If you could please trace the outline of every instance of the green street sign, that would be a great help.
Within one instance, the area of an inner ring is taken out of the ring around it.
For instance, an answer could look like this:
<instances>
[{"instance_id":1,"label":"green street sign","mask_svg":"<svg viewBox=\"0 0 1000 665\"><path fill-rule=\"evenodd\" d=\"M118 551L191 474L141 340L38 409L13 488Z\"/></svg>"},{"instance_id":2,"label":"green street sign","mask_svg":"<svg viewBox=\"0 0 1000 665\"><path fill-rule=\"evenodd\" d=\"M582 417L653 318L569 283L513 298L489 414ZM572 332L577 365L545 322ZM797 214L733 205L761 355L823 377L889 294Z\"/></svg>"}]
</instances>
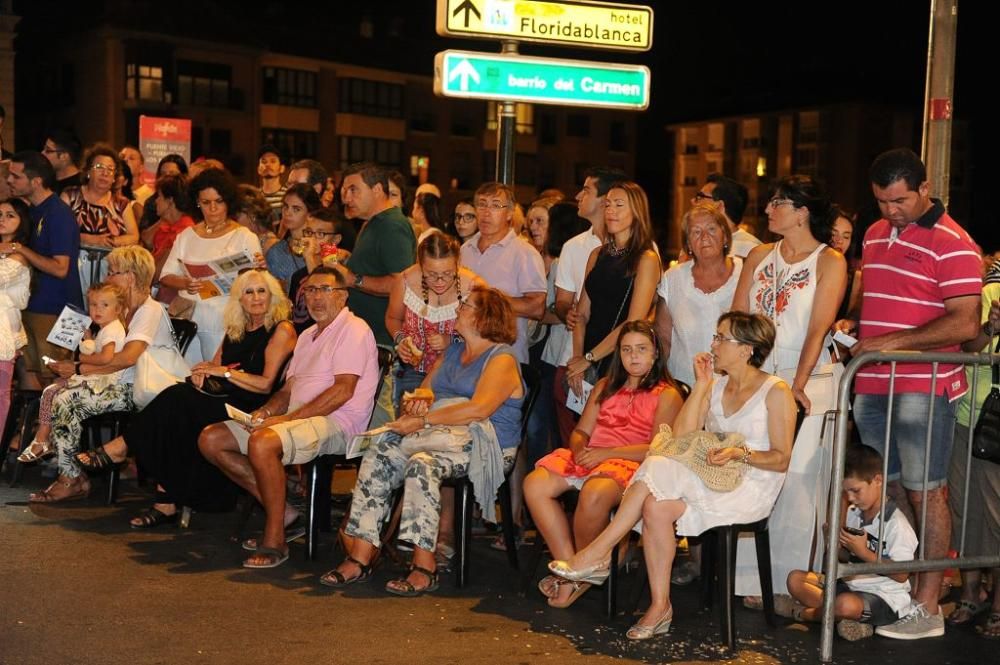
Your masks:
<instances>
[{"instance_id":1,"label":"green street sign","mask_svg":"<svg viewBox=\"0 0 1000 665\"><path fill-rule=\"evenodd\" d=\"M648 108L651 73L645 66L511 55L498 55L462 51L446 50L435 55L434 90L440 96L547 104L642 110Z\"/></svg>"},{"instance_id":2,"label":"green street sign","mask_svg":"<svg viewBox=\"0 0 1000 665\"><path fill-rule=\"evenodd\" d=\"M437 0L436 27L438 35L493 40L502 39L587 48L600 48L627 51L647 51L651 48L653 35L653 10L650 6L630 5L593 0Z\"/></svg>"}]
</instances>

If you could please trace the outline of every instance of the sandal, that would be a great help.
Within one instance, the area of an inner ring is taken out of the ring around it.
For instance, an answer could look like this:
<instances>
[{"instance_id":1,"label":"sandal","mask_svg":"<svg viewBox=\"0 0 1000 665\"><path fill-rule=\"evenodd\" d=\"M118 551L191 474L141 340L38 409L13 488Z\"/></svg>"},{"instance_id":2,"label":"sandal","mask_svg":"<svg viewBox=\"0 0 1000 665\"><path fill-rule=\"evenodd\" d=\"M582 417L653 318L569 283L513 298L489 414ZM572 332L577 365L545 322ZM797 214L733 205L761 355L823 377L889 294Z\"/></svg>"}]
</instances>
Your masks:
<instances>
[{"instance_id":1,"label":"sandal","mask_svg":"<svg viewBox=\"0 0 1000 665\"><path fill-rule=\"evenodd\" d=\"M986 622L983 625L975 627L979 635L987 639L1000 639L1000 612L991 612L988 617Z\"/></svg>"},{"instance_id":2,"label":"sandal","mask_svg":"<svg viewBox=\"0 0 1000 665\"><path fill-rule=\"evenodd\" d=\"M652 626L637 623L630 627L626 633L627 638L634 641L639 641L648 640L657 635L667 633L672 622L672 604L663 616Z\"/></svg>"},{"instance_id":3,"label":"sandal","mask_svg":"<svg viewBox=\"0 0 1000 665\"><path fill-rule=\"evenodd\" d=\"M48 441L44 441L33 440L29 446L17 457L17 461L24 464L33 463L49 457L55 453L55 448L50 445Z\"/></svg>"},{"instance_id":4,"label":"sandal","mask_svg":"<svg viewBox=\"0 0 1000 665\"><path fill-rule=\"evenodd\" d=\"M286 562L289 558L289 554L288 550L279 550L275 548L264 547L260 547L254 554L243 562L243 567L251 569L268 569L275 568ZM262 564L256 563L252 563L250 560L256 557L266 557L266 562Z\"/></svg>"},{"instance_id":5,"label":"sandal","mask_svg":"<svg viewBox=\"0 0 1000 665\"><path fill-rule=\"evenodd\" d=\"M99 473L108 471L125 463L114 460L108 455L103 446L101 446L91 451L86 451L78 453L74 456L76 463L82 468L91 473Z\"/></svg>"},{"instance_id":6,"label":"sandal","mask_svg":"<svg viewBox=\"0 0 1000 665\"><path fill-rule=\"evenodd\" d=\"M285 542L289 543L305 536L307 531L305 527L295 527L291 526L285 529L284 534ZM258 550L258 542L257 538L252 537L245 539L242 543L242 549L252 552Z\"/></svg>"},{"instance_id":7,"label":"sandal","mask_svg":"<svg viewBox=\"0 0 1000 665\"><path fill-rule=\"evenodd\" d=\"M89 481L82 477L66 480L57 479L47 488L40 492L30 493L28 503L54 503L85 498L89 495L91 487Z\"/></svg>"},{"instance_id":8,"label":"sandal","mask_svg":"<svg viewBox=\"0 0 1000 665\"><path fill-rule=\"evenodd\" d=\"M549 606L554 608L563 609L570 607L581 596L591 588L591 584L584 582L571 582L563 580L557 586L557 590L563 585L571 585L573 589L569 597L564 600L560 601L555 597L550 597L547 602Z\"/></svg>"},{"instance_id":9,"label":"sandal","mask_svg":"<svg viewBox=\"0 0 1000 665\"><path fill-rule=\"evenodd\" d=\"M757 611L763 611L763 601L761 596L744 596L742 602L742 604L745 608Z\"/></svg>"},{"instance_id":10,"label":"sandal","mask_svg":"<svg viewBox=\"0 0 1000 665\"><path fill-rule=\"evenodd\" d=\"M396 595L407 597L414 597L437 590L439 587L438 571L432 571L416 565L411 565L409 573L417 572L425 576L429 582L427 586L422 588L416 588L407 578L401 578L393 580L386 584L385 590Z\"/></svg>"},{"instance_id":11,"label":"sandal","mask_svg":"<svg viewBox=\"0 0 1000 665\"><path fill-rule=\"evenodd\" d=\"M566 582L564 579L554 575L547 575L539 581L537 587L543 596L550 599L556 597L560 585Z\"/></svg>"},{"instance_id":12,"label":"sandal","mask_svg":"<svg viewBox=\"0 0 1000 665\"><path fill-rule=\"evenodd\" d=\"M175 512L169 515L153 507L135 516L134 520L138 520L138 523L130 521L131 528L136 529L147 529L156 527L165 524L171 524L177 521L179 513Z\"/></svg>"},{"instance_id":13,"label":"sandal","mask_svg":"<svg viewBox=\"0 0 1000 665\"><path fill-rule=\"evenodd\" d=\"M949 625L956 626L967 625L973 623L975 619L989 607L986 603L979 604L964 600L959 600L951 614L947 617L946 621Z\"/></svg>"},{"instance_id":14,"label":"sandal","mask_svg":"<svg viewBox=\"0 0 1000 665\"><path fill-rule=\"evenodd\" d=\"M360 569L360 574L354 577L348 578L339 571L335 569L328 572L319 578L319 582L324 585L335 588L344 587L355 583L364 581L370 578L373 572L373 566L370 564L364 564L351 556L347 556L344 560L356 564Z\"/></svg>"},{"instance_id":15,"label":"sandal","mask_svg":"<svg viewBox=\"0 0 1000 665\"><path fill-rule=\"evenodd\" d=\"M507 551L506 543L504 535L501 533L494 538L490 543L489 547L492 549L503 552ZM515 535L515 550L521 547L526 543L522 532Z\"/></svg>"}]
</instances>

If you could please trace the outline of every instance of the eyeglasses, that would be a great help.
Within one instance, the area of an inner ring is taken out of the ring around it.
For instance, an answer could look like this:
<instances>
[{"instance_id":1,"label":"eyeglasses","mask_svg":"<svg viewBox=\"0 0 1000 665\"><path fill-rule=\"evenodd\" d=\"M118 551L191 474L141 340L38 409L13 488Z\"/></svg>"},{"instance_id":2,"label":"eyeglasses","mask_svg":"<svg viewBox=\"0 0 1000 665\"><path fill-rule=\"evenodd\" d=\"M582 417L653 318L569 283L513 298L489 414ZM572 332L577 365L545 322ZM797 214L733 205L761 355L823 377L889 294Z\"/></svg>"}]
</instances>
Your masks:
<instances>
[{"instance_id":1,"label":"eyeglasses","mask_svg":"<svg viewBox=\"0 0 1000 665\"><path fill-rule=\"evenodd\" d=\"M438 283L451 281L455 279L457 273L454 271L450 271L442 273L428 272L423 273L424 277L429 281Z\"/></svg>"},{"instance_id":2,"label":"eyeglasses","mask_svg":"<svg viewBox=\"0 0 1000 665\"><path fill-rule=\"evenodd\" d=\"M472 222L476 221L477 217L475 213L454 213L454 220L457 222L461 221L468 222Z\"/></svg>"},{"instance_id":3,"label":"eyeglasses","mask_svg":"<svg viewBox=\"0 0 1000 665\"><path fill-rule=\"evenodd\" d=\"M476 208L486 210L484 209L489 209L495 211L503 210L509 207L509 204L501 203L498 201L488 202L483 200L476 203Z\"/></svg>"},{"instance_id":4,"label":"eyeglasses","mask_svg":"<svg viewBox=\"0 0 1000 665\"><path fill-rule=\"evenodd\" d=\"M707 194L703 192L699 191L693 195L693 199L696 201L700 201L707 200L714 201L715 199L711 194Z\"/></svg>"},{"instance_id":5,"label":"eyeglasses","mask_svg":"<svg viewBox=\"0 0 1000 665\"><path fill-rule=\"evenodd\" d=\"M303 287L302 291L305 296L310 296L320 294L328 295L333 293L335 291L346 291L347 287L337 287L326 285L320 286L309 286Z\"/></svg>"},{"instance_id":6,"label":"eyeglasses","mask_svg":"<svg viewBox=\"0 0 1000 665\"><path fill-rule=\"evenodd\" d=\"M114 175L116 172L116 168L112 166L108 166L103 164L97 163L92 166L91 169L96 172L101 173L106 173L109 175Z\"/></svg>"},{"instance_id":7,"label":"eyeglasses","mask_svg":"<svg viewBox=\"0 0 1000 665\"><path fill-rule=\"evenodd\" d=\"M724 335L717 333L712 336L713 342L717 343L728 342L737 344L741 344L745 343L737 339L724 336Z\"/></svg>"},{"instance_id":8,"label":"eyeglasses","mask_svg":"<svg viewBox=\"0 0 1000 665\"><path fill-rule=\"evenodd\" d=\"M305 228L302 232L302 237L316 237L321 239L330 238L338 234L334 231L322 231Z\"/></svg>"},{"instance_id":9,"label":"eyeglasses","mask_svg":"<svg viewBox=\"0 0 1000 665\"><path fill-rule=\"evenodd\" d=\"M478 306L474 305L468 300L462 300L459 304L458 309L470 308L471 309L478 309Z\"/></svg>"},{"instance_id":10,"label":"eyeglasses","mask_svg":"<svg viewBox=\"0 0 1000 665\"><path fill-rule=\"evenodd\" d=\"M784 198L778 198L776 197L771 199L767 202L767 206L773 209L783 205L795 205L794 201L790 199Z\"/></svg>"}]
</instances>

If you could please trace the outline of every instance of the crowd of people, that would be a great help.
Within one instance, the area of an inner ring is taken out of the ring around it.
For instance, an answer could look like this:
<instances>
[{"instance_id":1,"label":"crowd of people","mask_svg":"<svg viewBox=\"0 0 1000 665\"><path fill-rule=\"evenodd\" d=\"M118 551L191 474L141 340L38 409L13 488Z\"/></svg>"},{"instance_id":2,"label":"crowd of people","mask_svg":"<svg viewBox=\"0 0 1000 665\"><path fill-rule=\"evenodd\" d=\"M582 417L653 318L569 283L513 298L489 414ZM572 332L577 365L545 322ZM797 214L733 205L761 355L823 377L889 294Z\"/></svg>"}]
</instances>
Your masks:
<instances>
[{"instance_id":1,"label":"crowd of people","mask_svg":"<svg viewBox=\"0 0 1000 665\"><path fill-rule=\"evenodd\" d=\"M835 388L850 355L868 351L981 351L1000 333L1000 267L930 195L924 165L910 149L888 150L872 163L869 181L882 217L865 230L808 175L791 175L775 182L766 204L767 229L746 226L747 188L722 173L709 176L680 221L682 255L672 262L656 244L646 191L620 170L590 168L575 196L548 189L522 209L511 186L489 181L445 216L439 188L425 182L409 197L407 179L373 163L354 164L334 176L313 159L290 163L276 146L259 149L257 185L241 184L219 162L166 156L146 184L141 151L97 144L84 151L71 133L47 135L43 149L11 155L6 182L11 196L0 202L0 426L7 421L12 389L42 391L38 428L17 459L25 465L56 459L57 479L28 500L53 504L88 496L90 477L133 459L157 485L152 505L129 522L136 530L174 523L181 508L228 510L242 488L265 508L264 533L243 543L246 568L276 568L289 558L288 542L302 533L288 469L346 449L363 431L384 426L364 451L342 537L347 555L319 581L340 588L371 577L401 489L397 539L413 549L409 573L385 585L388 593L411 597L435 590L453 552L451 478L469 477L483 518L495 522L497 490L510 477L516 524L533 524L555 558L538 587L550 606L565 609L610 574L610 554L632 530L640 530L652 601L626 637L642 641L667 632L674 617L670 587L690 583L700 574L698 537L714 527L770 518L775 605L780 613L806 622L820 617L823 549L840 546L852 560L911 560L919 544L927 558L943 557L964 534L967 555L1000 552L1000 465L973 457L965 502L966 443L991 377L949 364L900 363L892 380L887 365L868 365L856 376L853 418L859 440L849 452L842 497L846 525L840 534L825 534L832 460L827 413L837 408ZM840 636L915 639L944 634L940 572L861 576L844 580L835 604ZM992 602L982 570L968 570L951 624L977 623L984 637L1000 638L1000 570L993 570ZM133 411L123 434L93 450L81 450L82 422L96 414ZM66 306L87 312L93 324L75 350L50 342L50 332ZM749 608L763 605L754 552L740 543L736 588ZM244 256L244 269L222 288L194 268ZM190 319L198 332L182 358L171 319ZM522 441L527 365L541 378ZM688 559L675 566L678 538L687 537ZM567 516L561 496L578 491L575 511ZM837 332L858 338L852 349L832 339ZM379 366L379 348L392 352L392 367ZM882 486L892 500L880 525ZM933 434L925 457L928 412ZM979 382L974 405L968 383Z\"/></svg>"}]
</instances>

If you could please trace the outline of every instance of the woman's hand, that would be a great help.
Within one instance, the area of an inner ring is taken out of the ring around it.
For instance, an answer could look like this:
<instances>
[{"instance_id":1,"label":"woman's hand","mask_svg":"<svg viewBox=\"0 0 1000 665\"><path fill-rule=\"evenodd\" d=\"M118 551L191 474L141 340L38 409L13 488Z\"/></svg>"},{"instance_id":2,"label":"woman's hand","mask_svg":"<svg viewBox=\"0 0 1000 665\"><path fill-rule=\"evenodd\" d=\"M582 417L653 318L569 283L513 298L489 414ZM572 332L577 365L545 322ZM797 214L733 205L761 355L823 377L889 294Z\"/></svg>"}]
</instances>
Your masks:
<instances>
[{"instance_id":1,"label":"woman's hand","mask_svg":"<svg viewBox=\"0 0 1000 665\"><path fill-rule=\"evenodd\" d=\"M591 365L591 363L581 356L571 358L567 365L567 380L570 390L579 397L583 397L583 386L584 374Z\"/></svg>"},{"instance_id":2,"label":"woman's hand","mask_svg":"<svg viewBox=\"0 0 1000 665\"><path fill-rule=\"evenodd\" d=\"M694 373L696 382L711 382L714 378L714 360L712 354L706 352L702 352L695 355L693 365Z\"/></svg>"},{"instance_id":3,"label":"woman's hand","mask_svg":"<svg viewBox=\"0 0 1000 665\"><path fill-rule=\"evenodd\" d=\"M199 389L203 387L205 376L204 374L197 374L193 372L190 376L190 380L193 386Z\"/></svg>"},{"instance_id":4,"label":"woman's hand","mask_svg":"<svg viewBox=\"0 0 1000 665\"><path fill-rule=\"evenodd\" d=\"M452 338L450 335L444 335L439 333L437 334L429 335L426 339L427 347L432 350L438 352L442 352L448 347L451 342Z\"/></svg>"},{"instance_id":5,"label":"woman's hand","mask_svg":"<svg viewBox=\"0 0 1000 665\"><path fill-rule=\"evenodd\" d=\"M395 432L404 436L417 431L423 428L423 417L412 415L407 415L396 420L386 423L386 427Z\"/></svg>"},{"instance_id":6,"label":"woman's hand","mask_svg":"<svg viewBox=\"0 0 1000 665\"><path fill-rule=\"evenodd\" d=\"M411 416L422 417L426 415L429 411L432 400L428 399L404 399L401 405L404 415Z\"/></svg>"},{"instance_id":7,"label":"woman's hand","mask_svg":"<svg viewBox=\"0 0 1000 665\"><path fill-rule=\"evenodd\" d=\"M708 451L707 462L712 465L717 466L721 466L732 460L742 460L745 454L744 448L740 447L726 447Z\"/></svg>"},{"instance_id":8,"label":"woman's hand","mask_svg":"<svg viewBox=\"0 0 1000 665\"><path fill-rule=\"evenodd\" d=\"M610 457L609 449L586 446L580 451L574 455L574 461L581 466L585 467L586 469L591 470Z\"/></svg>"},{"instance_id":9,"label":"woman's hand","mask_svg":"<svg viewBox=\"0 0 1000 665\"><path fill-rule=\"evenodd\" d=\"M204 281L188 278L185 285L185 290L190 294L197 294L202 287Z\"/></svg>"},{"instance_id":10,"label":"woman's hand","mask_svg":"<svg viewBox=\"0 0 1000 665\"><path fill-rule=\"evenodd\" d=\"M74 375L75 371L75 363L68 361L58 361L47 364L49 369L62 378L68 378Z\"/></svg>"},{"instance_id":11,"label":"woman's hand","mask_svg":"<svg viewBox=\"0 0 1000 665\"><path fill-rule=\"evenodd\" d=\"M191 368L192 375L208 376L223 377L227 371L232 370L230 368L205 361L197 364Z\"/></svg>"}]
</instances>

